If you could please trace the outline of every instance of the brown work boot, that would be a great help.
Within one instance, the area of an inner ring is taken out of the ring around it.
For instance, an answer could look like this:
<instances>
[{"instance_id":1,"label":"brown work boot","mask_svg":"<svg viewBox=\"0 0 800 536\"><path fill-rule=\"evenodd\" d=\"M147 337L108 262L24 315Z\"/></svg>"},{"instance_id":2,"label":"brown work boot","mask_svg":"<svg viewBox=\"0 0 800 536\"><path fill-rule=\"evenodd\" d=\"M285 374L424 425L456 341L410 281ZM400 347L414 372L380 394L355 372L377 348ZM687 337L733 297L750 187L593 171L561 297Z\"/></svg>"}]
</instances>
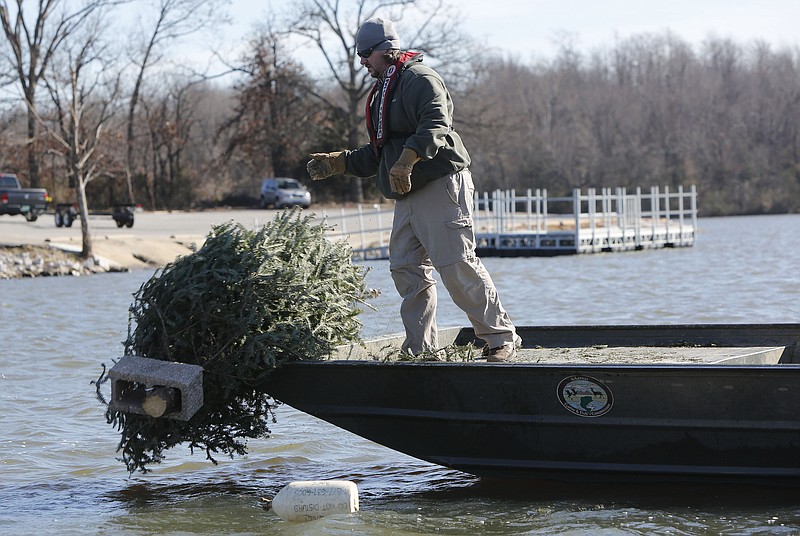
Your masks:
<instances>
[{"instance_id":1,"label":"brown work boot","mask_svg":"<svg viewBox=\"0 0 800 536\"><path fill-rule=\"evenodd\" d=\"M485 353L487 362L505 362L513 360L516 356L516 349L514 343L507 343L501 346L493 348L486 347L484 351Z\"/></svg>"},{"instance_id":2,"label":"brown work boot","mask_svg":"<svg viewBox=\"0 0 800 536\"><path fill-rule=\"evenodd\" d=\"M487 359L487 362L503 362L513 360L516 356L516 349L521 347L522 343L522 338L515 334L514 341L513 343L509 342L505 343L501 346L491 348L486 344L482 350L482 357Z\"/></svg>"}]
</instances>

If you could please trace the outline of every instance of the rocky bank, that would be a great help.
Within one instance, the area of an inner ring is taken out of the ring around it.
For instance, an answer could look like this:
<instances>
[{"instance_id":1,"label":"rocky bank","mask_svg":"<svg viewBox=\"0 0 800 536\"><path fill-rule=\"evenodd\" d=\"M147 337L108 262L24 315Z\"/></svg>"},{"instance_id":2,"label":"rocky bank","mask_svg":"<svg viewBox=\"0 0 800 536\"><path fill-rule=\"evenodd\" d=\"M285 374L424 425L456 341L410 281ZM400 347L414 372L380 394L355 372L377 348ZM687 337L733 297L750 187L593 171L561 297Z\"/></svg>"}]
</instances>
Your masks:
<instances>
[{"instance_id":1,"label":"rocky bank","mask_svg":"<svg viewBox=\"0 0 800 536\"><path fill-rule=\"evenodd\" d=\"M82 261L75 253L67 252L51 246L41 246L23 245L21 246L6 246L0 247L0 279L25 278L29 277L79 275L112 271L111 265L101 259Z\"/></svg>"},{"instance_id":2,"label":"rocky bank","mask_svg":"<svg viewBox=\"0 0 800 536\"><path fill-rule=\"evenodd\" d=\"M179 256L191 253L194 245L168 240L145 240L129 238L96 240L94 244L95 258L90 260L79 259L79 244L42 244L0 245L0 279L6 279L51 276L75 276L111 272L129 271L139 269L153 269L172 261Z\"/></svg>"}]
</instances>

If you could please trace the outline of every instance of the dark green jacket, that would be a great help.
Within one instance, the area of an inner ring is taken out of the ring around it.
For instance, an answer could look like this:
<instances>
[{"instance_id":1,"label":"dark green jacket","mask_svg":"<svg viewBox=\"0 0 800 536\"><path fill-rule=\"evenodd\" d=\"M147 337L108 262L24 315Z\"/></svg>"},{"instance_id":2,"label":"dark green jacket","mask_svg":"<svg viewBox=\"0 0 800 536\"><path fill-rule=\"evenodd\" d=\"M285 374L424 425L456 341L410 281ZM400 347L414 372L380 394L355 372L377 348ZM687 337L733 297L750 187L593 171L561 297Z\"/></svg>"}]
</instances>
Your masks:
<instances>
[{"instance_id":1,"label":"dark green jacket","mask_svg":"<svg viewBox=\"0 0 800 536\"><path fill-rule=\"evenodd\" d=\"M460 137L452 128L453 116L453 103L443 80L435 71L423 65L421 54L404 65L393 93L389 96L391 103L388 108L388 138L384 143L379 159L370 143L351 151L346 151L346 173L362 177L375 177L376 187L388 198L397 199L405 196L392 192L388 173L405 146L414 150L421 159L412 169L412 192L421 188L432 181L469 167L470 157ZM380 88L370 104L373 118L377 118L380 104Z\"/></svg>"}]
</instances>

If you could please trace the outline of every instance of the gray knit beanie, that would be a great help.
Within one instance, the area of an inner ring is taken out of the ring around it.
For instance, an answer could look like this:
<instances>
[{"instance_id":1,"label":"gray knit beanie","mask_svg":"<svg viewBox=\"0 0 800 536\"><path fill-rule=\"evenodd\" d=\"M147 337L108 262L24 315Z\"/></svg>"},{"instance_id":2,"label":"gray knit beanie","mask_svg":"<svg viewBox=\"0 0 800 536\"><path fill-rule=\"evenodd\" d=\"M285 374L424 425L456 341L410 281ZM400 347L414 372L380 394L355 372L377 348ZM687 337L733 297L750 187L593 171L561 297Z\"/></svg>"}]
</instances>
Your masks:
<instances>
[{"instance_id":1,"label":"gray knit beanie","mask_svg":"<svg viewBox=\"0 0 800 536\"><path fill-rule=\"evenodd\" d=\"M400 49L400 39L392 21L378 17L374 17L365 21L358 31L356 38L356 47L357 51L363 51L371 49L381 51L379 50Z\"/></svg>"}]
</instances>

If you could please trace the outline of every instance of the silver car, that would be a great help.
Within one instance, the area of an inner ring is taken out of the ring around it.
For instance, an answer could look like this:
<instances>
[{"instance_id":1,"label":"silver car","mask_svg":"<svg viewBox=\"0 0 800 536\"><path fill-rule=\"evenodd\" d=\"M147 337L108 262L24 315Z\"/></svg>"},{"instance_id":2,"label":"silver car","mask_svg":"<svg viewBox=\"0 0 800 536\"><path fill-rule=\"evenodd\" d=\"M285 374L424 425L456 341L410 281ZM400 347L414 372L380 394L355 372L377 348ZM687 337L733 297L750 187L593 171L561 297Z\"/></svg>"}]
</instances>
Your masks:
<instances>
[{"instance_id":1,"label":"silver car","mask_svg":"<svg viewBox=\"0 0 800 536\"><path fill-rule=\"evenodd\" d=\"M260 196L260 204L261 208L267 208L271 206L279 209L284 207L297 206L308 208L311 203L311 193L298 180L291 178L284 178L267 178L262 181Z\"/></svg>"}]
</instances>

